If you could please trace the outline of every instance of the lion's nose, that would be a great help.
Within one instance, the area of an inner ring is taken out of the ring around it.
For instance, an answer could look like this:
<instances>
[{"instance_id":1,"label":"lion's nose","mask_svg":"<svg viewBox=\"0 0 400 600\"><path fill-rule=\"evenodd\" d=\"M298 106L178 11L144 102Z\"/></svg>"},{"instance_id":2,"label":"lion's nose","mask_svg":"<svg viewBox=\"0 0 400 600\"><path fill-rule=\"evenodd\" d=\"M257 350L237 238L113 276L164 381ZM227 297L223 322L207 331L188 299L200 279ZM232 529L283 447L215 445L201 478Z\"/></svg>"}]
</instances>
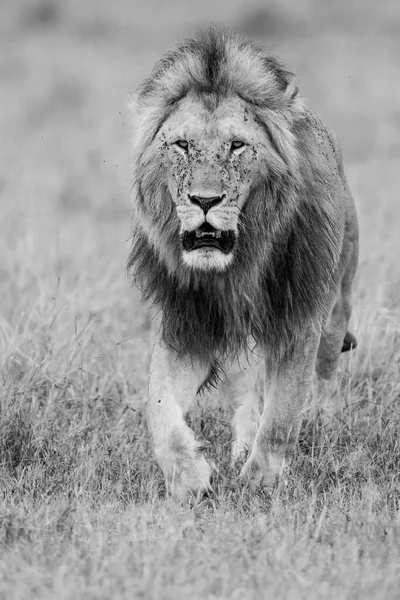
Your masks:
<instances>
[{"instance_id":1,"label":"lion's nose","mask_svg":"<svg viewBox=\"0 0 400 600\"><path fill-rule=\"evenodd\" d=\"M218 204L222 202L226 195L225 193L219 196L205 197L197 195L192 195L188 194L190 201L194 204L199 206L203 210L205 214L213 207Z\"/></svg>"}]
</instances>

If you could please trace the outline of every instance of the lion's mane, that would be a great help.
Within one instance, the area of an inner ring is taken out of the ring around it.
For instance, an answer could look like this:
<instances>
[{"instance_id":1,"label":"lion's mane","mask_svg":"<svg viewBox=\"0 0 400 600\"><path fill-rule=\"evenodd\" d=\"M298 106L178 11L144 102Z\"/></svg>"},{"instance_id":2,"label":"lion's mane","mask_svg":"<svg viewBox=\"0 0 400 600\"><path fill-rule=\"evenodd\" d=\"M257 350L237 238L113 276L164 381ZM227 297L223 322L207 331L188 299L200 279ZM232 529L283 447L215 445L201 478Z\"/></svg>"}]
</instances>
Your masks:
<instances>
[{"instance_id":1,"label":"lion's mane","mask_svg":"<svg viewBox=\"0 0 400 600\"><path fill-rule=\"evenodd\" d=\"M289 354L307 325L325 312L327 296L340 260L342 231L335 212L336 176L326 154L328 145L334 153L334 143L317 117L303 104L291 72L264 48L229 33L211 29L198 38L182 43L159 62L139 93L134 114L134 150L133 189L134 197L133 242L127 267L144 295L161 313L162 334L166 342L180 352L208 360L228 358L247 348L250 336L269 352L271 359L282 360ZM218 97L236 93L244 100L261 125L274 151L274 158L269 165L260 164L259 177L244 206L239 220L239 236L233 263L224 271L197 271L184 265L180 257L179 222L167 188L160 158L149 148L163 122L190 90Z\"/></svg>"}]
</instances>

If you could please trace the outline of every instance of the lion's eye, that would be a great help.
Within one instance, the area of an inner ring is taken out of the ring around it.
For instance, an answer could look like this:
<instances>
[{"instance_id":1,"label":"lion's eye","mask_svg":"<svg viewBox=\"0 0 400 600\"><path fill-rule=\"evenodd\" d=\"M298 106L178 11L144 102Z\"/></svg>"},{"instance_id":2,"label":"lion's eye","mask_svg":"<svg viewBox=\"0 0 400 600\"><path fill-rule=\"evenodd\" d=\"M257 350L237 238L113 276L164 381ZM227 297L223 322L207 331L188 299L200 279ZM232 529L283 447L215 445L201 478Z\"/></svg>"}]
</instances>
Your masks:
<instances>
[{"instance_id":1,"label":"lion's eye","mask_svg":"<svg viewBox=\"0 0 400 600\"><path fill-rule=\"evenodd\" d=\"M175 143L176 147L177 146L186 152L188 151L189 144L188 143L186 140L177 140Z\"/></svg>"},{"instance_id":2,"label":"lion's eye","mask_svg":"<svg viewBox=\"0 0 400 600\"><path fill-rule=\"evenodd\" d=\"M230 151L233 152L241 149L244 148L245 144L245 143L239 140L235 140L231 142L231 146Z\"/></svg>"}]
</instances>

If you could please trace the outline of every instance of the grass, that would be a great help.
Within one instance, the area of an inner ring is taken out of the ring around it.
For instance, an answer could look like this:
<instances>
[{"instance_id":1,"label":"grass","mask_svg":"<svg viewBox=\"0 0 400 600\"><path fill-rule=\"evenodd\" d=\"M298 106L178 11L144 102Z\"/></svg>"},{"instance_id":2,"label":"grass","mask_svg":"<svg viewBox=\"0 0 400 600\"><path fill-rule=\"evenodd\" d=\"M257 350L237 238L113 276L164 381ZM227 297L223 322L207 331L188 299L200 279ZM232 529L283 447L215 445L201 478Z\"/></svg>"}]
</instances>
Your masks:
<instances>
[{"instance_id":1,"label":"grass","mask_svg":"<svg viewBox=\"0 0 400 600\"><path fill-rule=\"evenodd\" d=\"M0 7L0 83L2 90L0 165L0 395L0 599L135 598L397 598L400 587L400 295L398 183L399 80L397 31L400 15L396 2L389 0L378 9L374 3L319 2L248 4L244 14L239 3L206 3L191 14L183 0L163 9L155 0L146 3L54 1L9 0ZM127 176L129 172L129 130L125 108L125 98L178 33L210 18L226 20L229 13L230 23L245 33L267 37L299 74L301 85L310 101L336 130L344 148L348 176L358 204L362 240L360 270L352 323L360 345L351 356L344 356L336 381L305 410L296 456L273 495L250 494L228 467L231 409L212 395L199 402L190 417L199 439L207 441L206 453L216 465L210 497L194 505L181 506L166 498L163 480L151 454L144 413L149 352L149 327L136 289L130 289L123 270L129 247L130 213Z\"/></svg>"}]
</instances>

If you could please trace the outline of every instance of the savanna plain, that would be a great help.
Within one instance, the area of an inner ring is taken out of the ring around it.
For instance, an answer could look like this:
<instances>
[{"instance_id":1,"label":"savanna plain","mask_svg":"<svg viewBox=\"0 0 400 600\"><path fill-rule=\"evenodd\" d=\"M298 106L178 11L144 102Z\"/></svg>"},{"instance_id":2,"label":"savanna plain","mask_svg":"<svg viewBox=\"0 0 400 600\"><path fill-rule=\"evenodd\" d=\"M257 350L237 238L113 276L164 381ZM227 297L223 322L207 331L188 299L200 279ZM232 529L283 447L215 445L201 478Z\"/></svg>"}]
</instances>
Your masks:
<instances>
[{"instance_id":1,"label":"savanna plain","mask_svg":"<svg viewBox=\"0 0 400 600\"><path fill-rule=\"evenodd\" d=\"M0 599L218 598L397 599L400 594L400 203L398 179L400 152L400 5L396 2L306 0L273 2L175 2L107 0L3 0L0 9ZM342 357L336 380L321 391L319 386L305 411L295 458L272 495L248 492L229 468L231 408L214 393L199 399L189 419L215 468L212 493L197 503L181 505L166 497L163 481L152 455L144 416L151 330L137 290L130 286L125 271L130 232L128 97L158 58L176 39L213 20L267 43L294 68L305 97L336 132L343 147L347 175L359 210L361 250L352 324L360 346Z\"/></svg>"}]
</instances>

